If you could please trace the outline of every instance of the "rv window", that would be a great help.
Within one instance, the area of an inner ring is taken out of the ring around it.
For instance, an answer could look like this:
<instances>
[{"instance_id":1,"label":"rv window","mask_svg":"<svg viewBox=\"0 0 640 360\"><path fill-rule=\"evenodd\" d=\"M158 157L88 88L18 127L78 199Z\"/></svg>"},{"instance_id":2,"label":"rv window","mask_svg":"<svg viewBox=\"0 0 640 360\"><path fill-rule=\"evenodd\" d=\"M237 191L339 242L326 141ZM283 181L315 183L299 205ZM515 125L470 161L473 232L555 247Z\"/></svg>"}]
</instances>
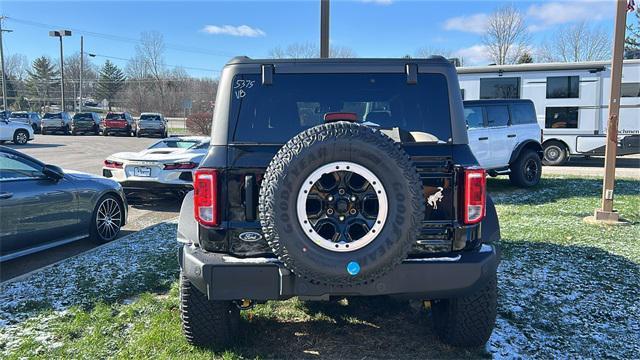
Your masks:
<instances>
[{"instance_id":1,"label":"rv window","mask_svg":"<svg viewBox=\"0 0 640 360\"><path fill-rule=\"evenodd\" d=\"M547 107L546 111L545 128L578 128L578 107Z\"/></svg>"},{"instance_id":2,"label":"rv window","mask_svg":"<svg viewBox=\"0 0 640 360\"><path fill-rule=\"evenodd\" d=\"M506 105L499 106L486 106L487 123L489 127L507 126L509 121L509 113L508 109Z\"/></svg>"},{"instance_id":3,"label":"rv window","mask_svg":"<svg viewBox=\"0 0 640 360\"><path fill-rule=\"evenodd\" d=\"M546 93L547 93L546 97L549 99L554 98L579 98L579 76L558 76L556 77L547 77Z\"/></svg>"},{"instance_id":4,"label":"rv window","mask_svg":"<svg viewBox=\"0 0 640 360\"><path fill-rule=\"evenodd\" d=\"M476 106L470 107L464 107L464 112L466 123L469 129L476 128L480 128L484 127L484 119L482 107Z\"/></svg>"},{"instance_id":5,"label":"rv window","mask_svg":"<svg viewBox=\"0 0 640 360\"><path fill-rule=\"evenodd\" d=\"M535 110L532 104L514 104L510 105L511 109L511 121L512 125L535 124L537 121Z\"/></svg>"},{"instance_id":6,"label":"rv window","mask_svg":"<svg viewBox=\"0 0 640 360\"><path fill-rule=\"evenodd\" d=\"M637 82L633 83L622 83L621 86L621 97L640 97L640 82Z\"/></svg>"},{"instance_id":7,"label":"rv window","mask_svg":"<svg viewBox=\"0 0 640 360\"><path fill-rule=\"evenodd\" d=\"M516 99L520 98L519 90L520 88L520 77L500 77L498 78L486 78L480 79L480 99Z\"/></svg>"}]
</instances>

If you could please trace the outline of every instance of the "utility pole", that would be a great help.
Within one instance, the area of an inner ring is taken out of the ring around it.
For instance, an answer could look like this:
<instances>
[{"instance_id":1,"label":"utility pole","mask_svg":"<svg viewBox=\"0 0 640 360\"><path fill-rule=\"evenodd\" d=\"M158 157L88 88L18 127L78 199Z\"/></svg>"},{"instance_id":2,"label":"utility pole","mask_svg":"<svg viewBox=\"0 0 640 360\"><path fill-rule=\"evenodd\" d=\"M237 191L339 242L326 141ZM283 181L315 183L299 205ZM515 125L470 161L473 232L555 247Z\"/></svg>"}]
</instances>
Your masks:
<instances>
[{"instance_id":1,"label":"utility pole","mask_svg":"<svg viewBox=\"0 0 640 360\"><path fill-rule=\"evenodd\" d=\"M58 37L60 42L60 62L61 84L61 111L66 111L65 104L64 69L63 41L63 37L72 35L72 32L69 30L60 30L58 31L49 31L49 36L54 37Z\"/></svg>"},{"instance_id":2,"label":"utility pole","mask_svg":"<svg viewBox=\"0 0 640 360\"><path fill-rule=\"evenodd\" d=\"M614 26L614 39L612 55L611 78L611 84L609 106L609 113L606 143L602 200L601 208L595 210L594 215L586 220L601 223L608 223L612 224L621 223L618 213L613 210L613 205L615 178L615 170L618 141L618 129L623 58L626 23L626 14L629 9L627 0L616 0L616 16Z\"/></svg>"},{"instance_id":3,"label":"utility pole","mask_svg":"<svg viewBox=\"0 0 640 360\"><path fill-rule=\"evenodd\" d=\"M321 0L321 29L320 33L321 37L320 42L320 58L329 58L329 35L330 13L330 4L329 0Z\"/></svg>"},{"instance_id":4,"label":"utility pole","mask_svg":"<svg viewBox=\"0 0 640 360\"><path fill-rule=\"evenodd\" d=\"M84 61L84 57L83 40L83 36L81 36L80 39L80 64L79 85L79 98L78 112L82 112L83 100L83 83ZM74 101L75 103L75 98Z\"/></svg>"},{"instance_id":5,"label":"utility pole","mask_svg":"<svg viewBox=\"0 0 640 360\"><path fill-rule=\"evenodd\" d=\"M3 95L2 99L3 103L3 110L6 111L7 109L7 101L6 82L9 79L6 79L5 64L5 60L3 50L3 40L2 36L4 32L12 32L12 30L4 29L2 27L2 22L5 18L4 16L0 16L0 57L2 76L2 89Z\"/></svg>"}]
</instances>

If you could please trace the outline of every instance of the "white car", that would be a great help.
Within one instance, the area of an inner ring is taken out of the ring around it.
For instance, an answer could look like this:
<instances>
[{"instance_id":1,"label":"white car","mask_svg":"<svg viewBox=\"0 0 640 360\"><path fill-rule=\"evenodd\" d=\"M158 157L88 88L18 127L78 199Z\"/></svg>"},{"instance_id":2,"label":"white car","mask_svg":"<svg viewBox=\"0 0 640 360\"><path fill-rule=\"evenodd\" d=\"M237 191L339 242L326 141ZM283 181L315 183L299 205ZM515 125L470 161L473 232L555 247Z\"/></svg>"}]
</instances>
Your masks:
<instances>
[{"instance_id":1,"label":"white car","mask_svg":"<svg viewBox=\"0 0 640 360\"><path fill-rule=\"evenodd\" d=\"M542 133L537 121L534 106L531 100L509 99L502 100L482 100L464 101L464 112L468 130L469 146L481 167L487 170L491 176L508 175L514 185L522 187L530 187L539 184L542 171L542 165L541 160L543 156L541 142Z\"/></svg>"},{"instance_id":2,"label":"white car","mask_svg":"<svg viewBox=\"0 0 640 360\"><path fill-rule=\"evenodd\" d=\"M18 145L22 145L27 144L27 142L34 139L34 133L33 128L29 125L22 122L14 121L7 119L4 120L0 120L0 143L3 143L7 141L13 141L14 144Z\"/></svg>"},{"instance_id":3,"label":"white car","mask_svg":"<svg viewBox=\"0 0 640 360\"><path fill-rule=\"evenodd\" d=\"M114 179L120 183L127 193L131 194L140 192L167 195L182 195L192 189L192 173L198 166L203 157L208 153L210 137L186 136L184 137L172 137L163 139L155 143L145 150L138 152L122 152L111 155L104 161L103 176Z\"/></svg>"}]
</instances>

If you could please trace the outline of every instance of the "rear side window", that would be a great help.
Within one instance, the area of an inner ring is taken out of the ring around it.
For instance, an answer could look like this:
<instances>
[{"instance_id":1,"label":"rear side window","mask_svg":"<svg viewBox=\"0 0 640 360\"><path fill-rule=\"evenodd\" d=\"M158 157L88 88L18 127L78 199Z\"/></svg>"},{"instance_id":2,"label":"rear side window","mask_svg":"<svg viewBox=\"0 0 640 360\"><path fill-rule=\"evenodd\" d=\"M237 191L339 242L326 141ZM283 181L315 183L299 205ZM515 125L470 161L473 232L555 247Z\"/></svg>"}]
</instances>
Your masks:
<instances>
[{"instance_id":1,"label":"rear side window","mask_svg":"<svg viewBox=\"0 0 640 360\"><path fill-rule=\"evenodd\" d=\"M325 114L333 112L347 112L356 114L358 122L377 127L387 128L398 127L404 130L428 133L446 142L451 136L448 90L446 78L441 74L418 74L418 84L408 85L405 74L280 74L275 76L273 84L265 86L261 84L260 74L237 75L233 82L231 118L237 120L232 137L233 141L282 144L286 142L301 131L323 123Z\"/></svg>"},{"instance_id":2,"label":"rear side window","mask_svg":"<svg viewBox=\"0 0 640 360\"><path fill-rule=\"evenodd\" d=\"M532 104L510 104L511 110L511 124L514 125L533 124L537 123L537 120L535 110Z\"/></svg>"},{"instance_id":3,"label":"rear side window","mask_svg":"<svg viewBox=\"0 0 640 360\"><path fill-rule=\"evenodd\" d=\"M507 105L500 105L498 106L488 106L484 109L486 109L488 127L508 126L509 121L509 113Z\"/></svg>"},{"instance_id":4,"label":"rear side window","mask_svg":"<svg viewBox=\"0 0 640 360\"><path fill-rule=\"evenodd\" d=\"M464 107L464 113L467 126L471 129L474 128L479 128L484 127L484 116L482 107L477 106Z\"/></svg>"},{"instance_id":5,"label":"rear side window","mask_svg":"<svg viewBox=\"0 0 640 360\"><path fill-rule=\"evenodd\" d=\"M621 86L621 97L640 97L640 82L637 82L633 83L622 83Z\"/></svg>"}]
</instances>

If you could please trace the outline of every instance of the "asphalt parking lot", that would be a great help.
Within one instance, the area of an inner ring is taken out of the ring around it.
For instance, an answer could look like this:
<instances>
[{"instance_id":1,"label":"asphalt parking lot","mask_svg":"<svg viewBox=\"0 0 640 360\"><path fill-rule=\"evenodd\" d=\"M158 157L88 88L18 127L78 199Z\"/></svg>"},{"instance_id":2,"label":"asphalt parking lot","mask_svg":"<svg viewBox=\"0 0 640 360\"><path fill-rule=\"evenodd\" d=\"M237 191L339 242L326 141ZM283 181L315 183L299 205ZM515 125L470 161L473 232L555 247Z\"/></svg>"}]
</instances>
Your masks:
<instances>
[{"instance_id":1,"label":"asphalt parking lot","mask_svg":"<svg viewBox=\"0 0 640 360\"><path fill-rule=\"evenodd\" d=\"M133 151L140 151L159 140L158 138L142 138L118 136L88 136L36 135L36 139L23 146L6 145L36 158L46 163L57 165L65 169L80 171L95 174L101 174L103 160L108 156L116 152ZM96 247L88 238L43 252L34 254L0 264L0 282L7 280ZM181 202L176 199L156 199L144 201L137 199L129 202L129 209L128 222L119 235L121 237L172 218L178 215Z\"/></svg>"}]
</instances>

